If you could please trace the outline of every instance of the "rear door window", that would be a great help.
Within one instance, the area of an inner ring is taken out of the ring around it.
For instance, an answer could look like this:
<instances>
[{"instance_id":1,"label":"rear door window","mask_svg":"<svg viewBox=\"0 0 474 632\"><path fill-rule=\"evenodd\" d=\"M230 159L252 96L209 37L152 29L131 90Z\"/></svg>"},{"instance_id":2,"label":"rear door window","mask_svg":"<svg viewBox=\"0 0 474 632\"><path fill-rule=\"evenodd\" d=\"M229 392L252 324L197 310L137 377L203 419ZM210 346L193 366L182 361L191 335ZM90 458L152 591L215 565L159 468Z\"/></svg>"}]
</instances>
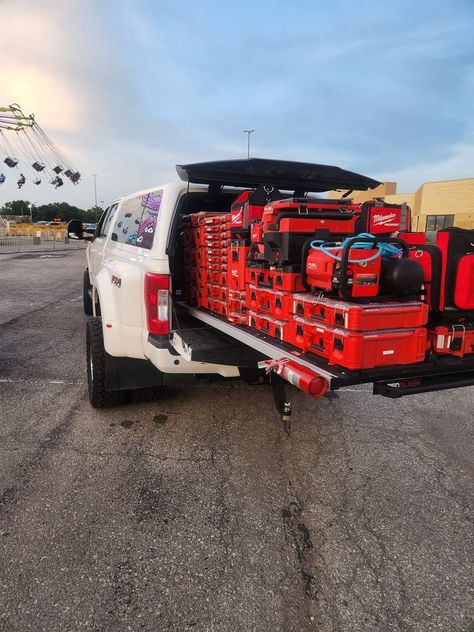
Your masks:
<instances>
[{"instance_id":1,"label":"rear door window","mask_svg":"<svg viewBox=\"0 0 474 632\"><path fill-rule=\"evenodd\" d=\"M121 243L147 249L152 248L155 233L162 200L162 195L163 191L161 189L152 192L137 196L123 201L120 207L112 235L112 240Z\"/></svg>"}]
</instances>

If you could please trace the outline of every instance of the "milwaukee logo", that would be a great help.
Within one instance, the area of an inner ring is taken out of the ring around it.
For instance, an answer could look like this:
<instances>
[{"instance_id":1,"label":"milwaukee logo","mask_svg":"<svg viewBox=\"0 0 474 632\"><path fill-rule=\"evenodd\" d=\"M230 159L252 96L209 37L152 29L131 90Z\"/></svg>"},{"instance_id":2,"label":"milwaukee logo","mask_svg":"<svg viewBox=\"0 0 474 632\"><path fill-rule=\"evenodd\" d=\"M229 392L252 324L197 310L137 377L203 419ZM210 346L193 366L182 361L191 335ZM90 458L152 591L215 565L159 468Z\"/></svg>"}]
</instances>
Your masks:
<instances>
[{"instance_id":1,"label":"milwaukee logo","mask_svg":"<svg viewBox=\"0 0 474 632\"><path fill-rule=\"evenodd\" d=\"M373 225L378 225L391 226L398 227L399 223L398 217L396 213L391 213L386 215L384 214L373 214L372 221Z\"/></svg>"}]
</instances>

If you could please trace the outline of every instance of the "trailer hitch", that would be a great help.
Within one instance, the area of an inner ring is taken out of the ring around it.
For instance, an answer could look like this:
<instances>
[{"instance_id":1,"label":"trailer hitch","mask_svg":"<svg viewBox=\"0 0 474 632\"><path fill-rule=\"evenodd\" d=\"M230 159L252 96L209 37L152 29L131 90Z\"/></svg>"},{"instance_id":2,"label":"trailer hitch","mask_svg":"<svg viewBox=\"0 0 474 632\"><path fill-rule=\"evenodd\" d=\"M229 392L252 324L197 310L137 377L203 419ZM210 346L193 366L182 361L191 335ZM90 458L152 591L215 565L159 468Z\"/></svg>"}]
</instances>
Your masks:
<instances>
[{"instance_id":1,"label":"trailer hitch","mask_svg":"<svg viewBox=\"0 0 474 632\"><path fill-rule=\"evenodd\" d=\"M259 361L258 368L265 369L267 373L272 373L271 378L274 397L276 407L281 416L284 427L286 433L289 434L290 430L291 405L286 396L284 380L315 398L323 397L327 393L329 386L328 380L315 372L287 358L279 358L281 359Z\"/></svg>"}]
</instances>

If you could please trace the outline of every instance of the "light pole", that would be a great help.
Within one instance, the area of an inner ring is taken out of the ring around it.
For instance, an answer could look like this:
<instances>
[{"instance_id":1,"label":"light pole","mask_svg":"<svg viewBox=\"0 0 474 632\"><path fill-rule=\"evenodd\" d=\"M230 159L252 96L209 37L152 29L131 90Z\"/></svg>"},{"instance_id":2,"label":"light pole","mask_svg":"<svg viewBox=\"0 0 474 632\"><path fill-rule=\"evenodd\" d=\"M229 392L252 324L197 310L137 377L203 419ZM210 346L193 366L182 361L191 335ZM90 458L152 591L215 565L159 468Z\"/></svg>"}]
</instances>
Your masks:
<instances>
[{"instance_id":1,"label":"light pole","mask_svg":"<svg viewBox=\"0 0 474 632\"><path fill-rule=\"evenodd\" d=\"M32 211L33 205L30 201L28 204L29 209L30 221L30 225L34 224L33 223Z\"/></svg>"},{"instance_id":2,"label":"light pole","mask_svg":"<svg viewBox=\"0 0 474 632\"><path fill-rule=\"evenodd\" d=\"M248 136L247 141L247 157L249 160L250 156L250 135L256 130L252 129L250 130L243 130L243 133L247 133Z\"/></svg>"},{"instance_id":3,"label":"light pole","mask_svg":"<svg viewBox=\"0 0 474 632\"><path fill-rule=\"evenodd\" d=\"M96 209L97 207L97 186L96 182L97 174L92 174L92 176L94 179L94 186L95 204Z\"/></svg>"}]
</instances>

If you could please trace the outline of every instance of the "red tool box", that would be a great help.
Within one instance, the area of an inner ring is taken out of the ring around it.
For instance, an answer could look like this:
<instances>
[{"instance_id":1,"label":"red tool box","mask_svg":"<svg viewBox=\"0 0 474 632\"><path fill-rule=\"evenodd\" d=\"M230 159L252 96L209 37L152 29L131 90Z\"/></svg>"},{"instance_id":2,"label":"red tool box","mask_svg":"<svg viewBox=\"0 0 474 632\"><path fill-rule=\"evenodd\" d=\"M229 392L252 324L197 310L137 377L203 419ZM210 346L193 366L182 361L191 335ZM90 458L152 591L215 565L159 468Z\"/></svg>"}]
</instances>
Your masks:
<instances>
[{"instance_id":1,"label":"red tool box","mask_svg":"<svg viewBox=\"0 0 474 632\"><path fill-rule=\"evenodd\" d=\"M250 245L247 240L232 240L227 250L227 261L228 265L227 270L227 284L229 288L239 290L245 290L245 271Z\"/></svg>"},{"instance_id":2,"label":"red tool box","mask_svg":"<svg viewBox=\"0 0 474 632\"><path fill-rule=\"evenodd\" d=\"M293 293L279 291L268 289L259 288L248 284L247 288L246 303L248 309L254 311L258 314L262 314L269 315L273 318L277 319L288 320L291 316L291 312L293 301Z\"/></svg>"},{"instance_id":3,"label":"red tool box","mask_svg":"<svg viewBox=\"0 0 474 632\"><path fill-rule=\"evenodd\" d=\"M354 233L368 233L380 236L384 235L388 236L397 231L409 231L411 227L411 209L405 204L397 205L375 200L365 202L360 206L358 219L354 224Z\"/></svg>"},{"instance_id":4,"label":"red tool box","mask_svg":"<svg viewBox=\"0 0 474 632\"><path fill-rule=\"evenodd\" d=\"M290 198L266 206L264 212L262 220L264 251L264 259L272 265L300 264L302 248L305 241L318 230L324 230L326 239L347 236L354 232L354 225L357 218L358 205L347 204L337 200L308 201L307 199Z\"/></svg>"},{"instance_id":5,"label":"red tool box","mask_svg":"<svg viewBox=\"0 0 474 632\"><path fill-rule=\"evenodd\" d=\"M247 310L246 299L246 292L241 290L227 289L227 300L229 308L229 312L244 312Z\"/></svg>"},{"instance_id":6,"label":"red tool box","mask_svg":"<svg viewBox=\"0 0 474 632\"><path fill-rule=\"evenodd\" d=\"M424 326L428 318L428 305L422 302L390 302L357 304L326 297L321 294L310 293L292 294L292 313L309 321L315 321L326 325L343 327L348 330L359 331L406 328L414 328Z\"/></svg>"},{"instance_id":7,"label":"red tool box","mask_svg":"<svg viewBox=\"0 0 474 632\"><path fill-rule=\"evenodd\" d=\"M246 266L245 276L246 282L259 287L290 292L305 290L302 280L299 266L289 266L274 268L269 268L268 264L263 264L253 263Z\"/></svg>"},{"instance_id":8,"label":"red tool box","mask_svg":"<svg viewBox=\"0 0 474 632\"><path fill-rule=\"evenodd\" d=\"M287 335L286 342L290 343L306 352L311 352L328 359L329 364L335 364L351 370L359 370L399 364L410 364L422 361L425 358L427 331L424 327L360 332L355 332L314 323L295 316L285 331Z\"/></svg>"},{"instance_id":9,"label":"red tool box","mask_svg":"<svg viewBox=\"0 0 474 632\"><path fill-rule=\"evenodd\" d=\"M268 335L279 339L283 341L288 335L287 331L289 327L289 322L274 319L269 316L265 316L249 310L247 318L247 322L249 326Z\"/></svg>"},{"instance_id":10,"label":"red tool box","mask_svg":"<svg viewBox=\"0 0 474 632\"><path fill-rule=\"evenodd\" d=\"M462 324L442 325L428 331L429 346L434 353L441 354L446 354L461 357L467 354L474 353L474 323Z\"/></svg>"}]
</instances>

